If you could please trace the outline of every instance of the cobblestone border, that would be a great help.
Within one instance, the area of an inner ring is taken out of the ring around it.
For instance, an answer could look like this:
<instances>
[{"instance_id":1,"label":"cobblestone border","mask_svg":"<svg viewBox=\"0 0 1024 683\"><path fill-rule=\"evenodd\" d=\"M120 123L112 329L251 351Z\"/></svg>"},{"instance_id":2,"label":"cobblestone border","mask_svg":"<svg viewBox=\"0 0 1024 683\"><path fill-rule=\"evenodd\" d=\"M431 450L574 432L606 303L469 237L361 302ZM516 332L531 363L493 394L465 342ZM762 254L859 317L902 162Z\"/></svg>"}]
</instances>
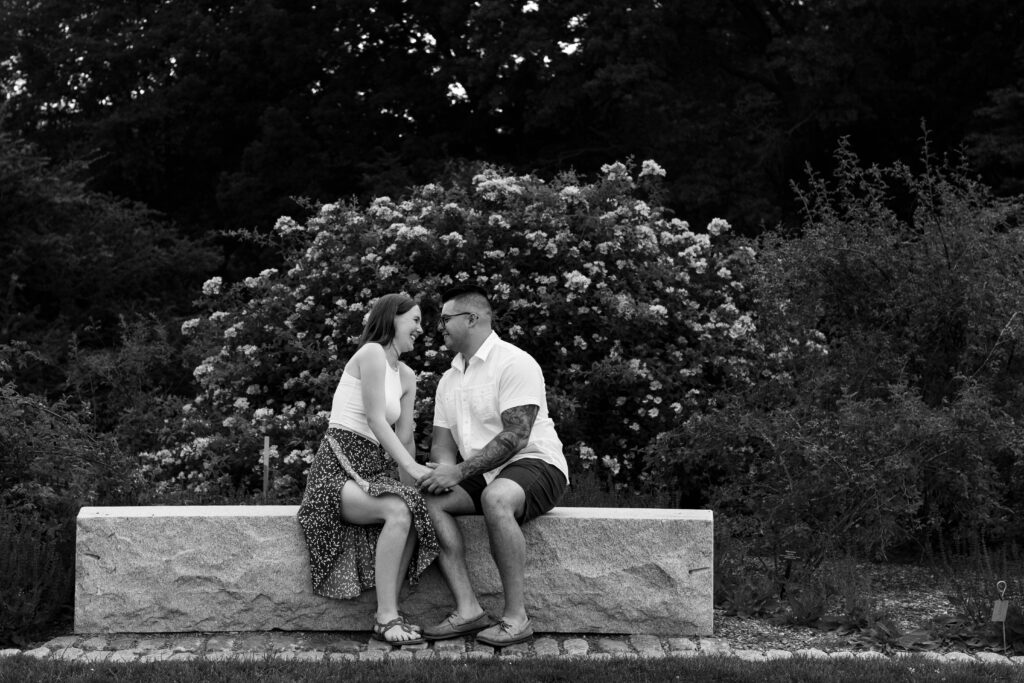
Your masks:
<instances>
[{"instance_id":1,"label":"cobblestone border","mask_svg":"<svg viewBox=\"0 0 1024 683\"><path fill-rule=\"evenodd\" d=\"M264 632L260 633L174 634L117 634L60 636L32 649L0 649L0 658L21 655L46 660L93 662L143 662L162 661L274 659L315 662L444 659L463 660L490 658L553 657L603 659L628 657L651 658L705 656L732 656L747 661L756 662L795 657L828 658L891 659L888 655L874 651L825 651L818 649L804 649L795 651L734 649L724 639L672 637L650 635L602 636L540 635L529 642L498 649L464 638L398 647L374 640L365 634L310 632ZM945 662L973 662L1024 667L1024 656L1007 657L994 652L920 653L927 659ZM891 658L913 656L909 653L896 653Z\"/></svg>"}]
</instances>

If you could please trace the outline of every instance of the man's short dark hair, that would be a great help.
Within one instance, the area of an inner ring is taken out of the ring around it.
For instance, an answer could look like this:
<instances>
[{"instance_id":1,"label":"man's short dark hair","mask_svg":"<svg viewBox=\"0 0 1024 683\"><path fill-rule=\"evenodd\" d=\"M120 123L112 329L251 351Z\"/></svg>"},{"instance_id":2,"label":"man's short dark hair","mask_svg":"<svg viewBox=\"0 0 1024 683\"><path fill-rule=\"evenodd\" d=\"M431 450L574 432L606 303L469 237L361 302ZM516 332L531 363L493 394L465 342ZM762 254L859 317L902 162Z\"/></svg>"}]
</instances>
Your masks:
<instances>
[{"instance_id":1,"label":"man's short dark hair","mask_svg":"<svg viewBox=\"0 0 1024 683\"><path fill-rule=\"evenodd\" d=\"M453 286L446 290L442 294L442 303L466 295L477 295L481 297L490 305L488 293L484 288L478 285L469 283L461 283Z\"/></svg>"}]
</instances>

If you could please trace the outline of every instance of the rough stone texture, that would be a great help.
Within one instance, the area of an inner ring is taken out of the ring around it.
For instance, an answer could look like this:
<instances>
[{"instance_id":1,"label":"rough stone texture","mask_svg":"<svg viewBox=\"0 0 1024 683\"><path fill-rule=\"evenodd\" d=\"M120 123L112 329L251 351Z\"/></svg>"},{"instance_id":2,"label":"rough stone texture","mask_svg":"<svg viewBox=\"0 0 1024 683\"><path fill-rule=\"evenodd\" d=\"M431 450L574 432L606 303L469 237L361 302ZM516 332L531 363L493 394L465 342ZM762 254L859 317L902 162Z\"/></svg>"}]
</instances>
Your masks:
<instances>
[{"instance_id":1,"label":"rough stone texture","mask_svg":"<svg viewBox=\"0 0 1024 683\"><path fill-rule=\"evenodd\" d=\"M84 651L78 648L72 647L65 647L67 648L62 648L53 652L54 659L59 659L72 661L77 659L83 655Z\"/></svg>"},{"instance_id":2,"label":"rough stone texture","mask_svg":"<svg viewBox=\"0 0 1024 683\"><path fill-rule=\"evenodd\" d=\"M536 638L533 644L534 651L537 656L552 657L557 656L560 654L558 642L552 638L541 637L543 638Z\"/></svg>"},{"instance_id":3,"label":"rough stone texture","mask_svg":"<svg viewBox=\"0 0 1024 683\"><path fill-rule=\"evenodd\" d=\"M563 646L567 655L572 656L584 656L588 654L589 648L589 644L587 640L580 638L571 638L564 641Z\"/></svg>"},{"instance_id":4,"label":"rough stone texture","mask_svg":"<svg viewBox=\"0 0 1024 683\"><path fill-rule=\"evenodd\" d=\"M970 662L975 660L968 653L958 652L952 652L946 653L942 658L948 662Z\"/></svg>"},{"instance_id":5,"label":"rough stone texture","mask_svg":"<svg viewBox=\"0 0 1024 683\"><path fill-rule=\"evenodd\" d=\"M52 650L58 650L64 648L76 646L80 638L77 636L62 636L52 639L44 644L44 645ZM88 645L88 640L81 644L82 649L98 649L93 646Z\"/></svg>"},{"instance_id":6,"label":"rough stone texture","mask_svg":"<svg viewBox=\"0 0 1024 683\"><path fill-rule=\"evenodd\" d=\"M727 655L731 653L731 648L728 642L719 638L702 638L700 641L700 648L703 653L708 654L716 654Z\"/></svg>"},{"instance_id":7,"label":"rough stone texture","mask_svg":"<svg viewBox=\"0 0 1024 683\"><path fill-rule=\"evenodd\" d=\"M1001 654L993 652L983 652L985 651L975 653L975 657L980 661L984 663L995 664L1002 664L1009 665L1013 663L1009 658Z\"/></svg>"},{"instance_id":8,"label":"rough stone texture","mask_svg":"<svg viewBox=\"0 0 1024 683\"><path fill-rule=\"evenodd\" d=\"M133 662L137 660L138 654L132 651L114 651L108 660L115 663L122 662Z\"/></svg>"},{"instance_id":9,"label":"rough stone texture","mask_svg":"<svg viewBox=\"0 0 1024 683\"><path fill-rule=\"evenodd\" d=\"M78 517L75 616L76 633L290 630L365 631L376 608L373 590L351 601L330 600L312 594L305 545L295 517L297 506L183 506L165 507L83 508ZM527 605L537 631L565 633L642 633L665 635L711 635L713 622L712 599L713 522L710 510L559 508L523 527L528 542ZM466 538L469 572L484 608L500 614L502 603L500 580L488 550L483 517L469 516L458 520ZM442 619L453 603L435 563L414 590L404 590L402 610L425 623Z\"/></svg>"},{"instance_id":10,"label":"rough stone texture","mask_svg":"<svg viewBox=\"0 0 1024 683\"><path fill-rule=\"evenodd\" d=\"M666 641L671 651L694 651L697 649L697 645L690 638L668 638Z\"/></svg>"},{"instance_id":11,"label":"rough stone texture","mask_svg":"<svg viewBox=\"0 0 1024 683\"><path fill-rule=\"evenodd\" d=\"M599 651L613 653L622 653L631 652L628 644L617 638L602 638L597 640L596 644Z\"/></svg>"}]
</instances>

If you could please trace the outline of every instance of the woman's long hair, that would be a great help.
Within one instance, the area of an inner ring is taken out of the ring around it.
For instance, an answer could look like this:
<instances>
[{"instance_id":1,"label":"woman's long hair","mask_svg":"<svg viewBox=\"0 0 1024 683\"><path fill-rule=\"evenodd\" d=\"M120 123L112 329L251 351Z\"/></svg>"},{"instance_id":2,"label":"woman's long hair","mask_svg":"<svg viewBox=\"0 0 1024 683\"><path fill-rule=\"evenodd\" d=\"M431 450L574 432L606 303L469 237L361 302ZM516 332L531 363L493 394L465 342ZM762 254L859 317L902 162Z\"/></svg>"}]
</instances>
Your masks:
<instances>
[{"instance_id":1,"label":"woman's long hair","mask_svg":"<svg viewBox=\"0 0 1024 683\"><path fill-rule=\"evenodd\" d=\"M367 343L374 342L386 346L391 343L395 335L395 318L407 312L417 305L413 299L407 295L394 293L381 296L371 309L357 346L361 347Z\"/></svg>"}]
</instances>

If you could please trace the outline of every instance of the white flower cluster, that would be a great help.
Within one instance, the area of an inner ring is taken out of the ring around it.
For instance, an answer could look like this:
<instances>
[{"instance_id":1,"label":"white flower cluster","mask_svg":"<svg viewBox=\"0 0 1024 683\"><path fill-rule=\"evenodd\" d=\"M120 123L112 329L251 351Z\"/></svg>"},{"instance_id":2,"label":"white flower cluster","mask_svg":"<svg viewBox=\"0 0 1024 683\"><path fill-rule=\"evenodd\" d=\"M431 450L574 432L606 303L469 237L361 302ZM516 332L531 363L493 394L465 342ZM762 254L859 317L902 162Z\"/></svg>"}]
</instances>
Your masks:
<instances>
[{"instance_id":1,"label":"white flower cluster","mask_svg":"<svg viewBox=\"0 0 1024 683\"><path fill-rule=\"evenodd\" d=\"M222 286L222 278L218 276L214 276L206 281L202 286L202 293L207 296L215 296L220 294Z\"/></svg>"},{"instance_id":2,"label":"white flower cluster","mask_svg":"<svg viewBox=\"0 0 1024 683\"><path fill-rule=\"evenodd\" d=\"M584 292L590 287L592 280L575 269L565 275L566 287L570 290L582 293Z\"/></svg>"},{"instance_id":3,"label":"white flower cluster","mask_svg":"<svg viewBox=\"0 0 1024 683\"><path fill-rule=\"evenodd\" d=\"M472 180L476 192L485 199L489 201L499 201L509 196L518 196L523 194L524 190L521 179L509 176L504 176L494 169L488 169L474 176Z\"/></svg>"},{"instance_id":4,"label":"white flower cluster","mask_svg":"<svg viewBox=\"0 0 1024 683\"><path fill-rule=\"evenodd\" d=\"M275 223L274 228L273 228L276 233L283 236L291 235L291 234L303 232L304 228L297 223L294 219L288 216L281 216Z\"/></svg>"},{"instance_id":5,"label":"white flower cluster","mask_svg":"<svg viewBox=\"0 0 1024 683\"><path fill-rule=\"evenodd\" d=\"M632 180L628 168L622 162L617 162L610 164L605 164L601 166L601 172L608 181L622 181L632 185Z\"/></svg>"},{"instance_id":6,"label":"white flower cluster","mask_svg":"<svg viewBox=\"0 0 1024 683\"><path fill-rule=\"evenodd\" d=\"M643 161L639 175L642 178L647 176L666 177L666 170L654 161L649 159Z\"/></svg>"}]
</instances>

